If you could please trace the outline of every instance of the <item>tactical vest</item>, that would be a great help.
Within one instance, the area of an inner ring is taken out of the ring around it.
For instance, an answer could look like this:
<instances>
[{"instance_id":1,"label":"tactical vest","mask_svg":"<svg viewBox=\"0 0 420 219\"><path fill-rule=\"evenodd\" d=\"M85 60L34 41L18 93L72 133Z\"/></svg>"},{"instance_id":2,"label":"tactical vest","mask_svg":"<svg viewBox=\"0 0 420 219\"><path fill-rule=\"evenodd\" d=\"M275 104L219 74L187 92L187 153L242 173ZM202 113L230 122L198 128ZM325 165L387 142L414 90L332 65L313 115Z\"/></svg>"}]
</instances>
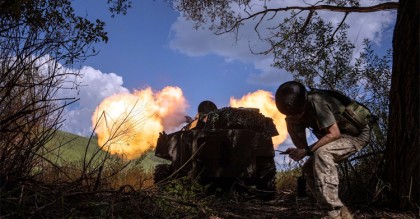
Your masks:
<instances>
[{"instance_id":1,"label":"tactical vest","mask_svg":"<svg viewBox=\"0 0 420 219\"><path fill-rule=\"evenodd\" d=\"M330 90L316 89L311 89L308 94L317 93L321 93L326 94L336 99L344 105L340 110L340 115L350 124L339 124L344 127L341 128L345 129L350 134L355 136L359 135L362 130L372 121L372 114L368 108L364 105L356 101L337 91Z\"/></svg>"}]
</instances>

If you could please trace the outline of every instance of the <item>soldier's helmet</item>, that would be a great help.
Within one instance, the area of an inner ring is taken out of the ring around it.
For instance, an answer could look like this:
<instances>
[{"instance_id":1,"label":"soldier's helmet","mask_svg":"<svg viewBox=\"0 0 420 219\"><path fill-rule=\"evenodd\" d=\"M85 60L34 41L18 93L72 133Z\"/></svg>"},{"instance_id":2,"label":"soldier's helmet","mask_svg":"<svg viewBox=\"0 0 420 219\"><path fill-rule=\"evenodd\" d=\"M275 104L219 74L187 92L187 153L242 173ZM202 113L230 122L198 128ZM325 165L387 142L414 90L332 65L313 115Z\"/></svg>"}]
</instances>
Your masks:
<instances>
[{"instance_id":1,"label":"soldier's helmet","mask_svg":"<svg viewBox=\"0 0 420 219\"><path fill-rule=\"evenodd\" d=\"M280 85L276 92L275 96L275 100L277 108L282 114L289 115L295 115L303 112L307 103L307 96L308 94L304 85L298 82L294 81L289 81Z\"/></svg>"},{"instance_id":2,"label":"soldier's helmet","mask_svg":"<svg viewBox=\"0 0 420 219\"><path fill-rule=\"evenodd\" d=\"M202 101L198 106L198 113L201 114L206 114L212 111L217 110L217 106L211 101L205 100L206 101Z\"/></svg>"}]
</instances>

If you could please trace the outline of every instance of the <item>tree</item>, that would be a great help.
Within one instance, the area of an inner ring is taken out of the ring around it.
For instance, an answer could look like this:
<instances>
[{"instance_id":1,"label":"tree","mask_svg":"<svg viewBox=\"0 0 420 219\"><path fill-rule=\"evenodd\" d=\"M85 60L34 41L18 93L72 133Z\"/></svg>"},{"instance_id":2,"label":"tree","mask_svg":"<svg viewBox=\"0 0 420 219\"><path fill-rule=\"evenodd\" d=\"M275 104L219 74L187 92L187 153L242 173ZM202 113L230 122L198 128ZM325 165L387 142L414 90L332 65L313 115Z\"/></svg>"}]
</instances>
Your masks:
<instances>
[{"instance_id":1,"label":"tree","mask_svg":"<svg viewBox=\"0 0 420 219\"><path fill-rule=\"evenodd\" d=\"M406 209L409 207L419 207L420 170L419 125L419 47L419 1L401 0L399 6L397 20L394 32L393 41L393 72L391 86L391 99L389 119L389 126L385 168L385 181L390 184L390 193L393 206L397 206L402 209Z\"/></svg>"},{"instance_id":2,"label":"tree","mask_svg":"<svg viewBox=\"0 0 420 219\"><path fill-rule=\"evenodd\" d=\"M333 89L344 87L356 88L359 84L359 72L356 67L363 68L362 72L369 72L365 75L371 78L371 82L375 81L375 74L385 85L377 82L363 88L373 91L368 96L373 97L382 95L388 97L389 79L382 74L389 75L388 67L381 67L379 72L370 66L350 66L349 61L352 45L346 38L346 26L345 21L349 13L368 13L383 10L399 10L394 34L393 51L393 67L390 91L391 95L389 113L389 130L387 134L387 148L385 156L385 179L389 186L390 201L401 209L410 209L420 205L419 198L419 136L418 100L419 96L418 81L418 12L419 6L418 1L403 0L400 2L384 1L368 6L361 6L359 0L339 0L315 1L311 4L269 8L269 1L232 0L212 1L172 0L174 7L181 12L184 17L194 22L196 28L206 25L217 34L232 33L238 34L242 25L251 23L260 39L269 43L269 48L262 51L253 52L259 54L274 54L274 60L273 65L290 71L296 79L304 80L306 84L313 85L326 84ZM322 11L330 11L343 13L343 19L335 26L325 22L318 14ZM376 60L376 64L387 63L386 58L381 61ZM275 19L281 15L287 17L282 21ZM367 43L365 57L370 55ZM386 116L383 116L385 127L388 123ZM382 85L381 89L376 89L374 85ZM380 103L387 103L387 97ZM385 106L382 112L388 112ZM373 61L367 57L366 61Z\"/></svg>"},{"instance_id":3,"label":"tree","mask_svg":"<svg viewBox=\"0 0 420 219\"><path fill-rule=\"evenodd\" d=\"M95 54L92 44L102 41L107 41L104 23L98 20L92 22L85 18L75 15L70 1L66 0L49 1L45 0L34 1L20 0L0 1L0 182L4 183L24 179L34 174L34 168L39 167L39 163L45 145L62 123L61 113L66 106L75 101L74 97L63 98L59 99L57 93L64 89L73 89L78 85L66 82L73 76L78 77L79 72L66 72L62 64L68 66Z\"/></svg>"}]
</instances>

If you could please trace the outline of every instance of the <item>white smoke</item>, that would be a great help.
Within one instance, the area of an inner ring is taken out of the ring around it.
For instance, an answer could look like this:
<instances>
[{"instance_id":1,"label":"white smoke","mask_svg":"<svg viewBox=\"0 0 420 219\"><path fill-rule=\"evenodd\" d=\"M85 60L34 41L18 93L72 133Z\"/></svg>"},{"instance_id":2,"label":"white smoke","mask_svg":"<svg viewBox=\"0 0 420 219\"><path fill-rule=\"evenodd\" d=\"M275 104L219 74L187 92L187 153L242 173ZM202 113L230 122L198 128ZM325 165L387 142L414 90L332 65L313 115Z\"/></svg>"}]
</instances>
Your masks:
<instances>
[{"instance_id":1,"label":"white smoke","mask_svg":"<svg viewBox=\"0 0 420 219\"><path fill-rule=\"evenodd\" d=\"M91 121L91 117L95 109L104 98L113 94L130 92L123 85L123 81L122 77L114 73L102 73L101 71L88 66L85 66L78 70L82 77L70 76L66 79L71 83L69 86L78 85L74 89L68 90L62 90L59 96L68 98L72 97L79 98L80 100L66 108L63 115L65 120L63 124L63 130L76 134L86 136L90 135L92 132Z\"/></svg>"}]
</instances>

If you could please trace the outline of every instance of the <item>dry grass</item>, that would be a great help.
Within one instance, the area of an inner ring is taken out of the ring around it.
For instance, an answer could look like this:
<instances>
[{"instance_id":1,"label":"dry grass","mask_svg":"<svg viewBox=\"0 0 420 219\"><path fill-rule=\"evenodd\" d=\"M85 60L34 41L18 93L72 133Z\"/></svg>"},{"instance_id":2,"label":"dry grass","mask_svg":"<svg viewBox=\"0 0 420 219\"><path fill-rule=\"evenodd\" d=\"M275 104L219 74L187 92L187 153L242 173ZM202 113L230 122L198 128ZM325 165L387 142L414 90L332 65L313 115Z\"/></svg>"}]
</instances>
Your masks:
<instances>
[{"instance_id":1,"label":"dry grass","mask_svg":"<svg viewBox=\"0 0 420 219\"><path fill-rule=\"evenodd\" d=\"M81 218L199 218L296 218L320 218L324 213L317 208L314 199L310 197L304 198L298 198L295 191L296 177L300 175L299 170L292 170L279 172L277 182L278 188L276 196L273 200L261 200L247 194L232 192L213 194L206 193L206 188L198 184L193 180L186 178L174 180L159 188L150 185L153 181L148 179L149 173L145 174L139 167L129 165L124 169L111 177L102 179L100 187L95 190L95 179L69 182L60 181L45 183L38 181L23 181L3 186L0 199L2 207L0 217L5 218L58 218L76 217ZM351 211L355 214L355 218L402 218L409 219L419 217L413 212L397 212L387 209L370 206L349 206ZM50 177L53 173L44 175ZM112 168L103 172L112 171ZM120 168L120 166L114 166L113 168Z\"/></svg>"},{"instance_id":2,"label":"dry grass","mask_svg":"<svg viewBox=\"0 0 420 219\"><path fill-rule=\"evenodd\" d=\"M300 175L301 177L301 172L299 168L293 168L295 169L287 170L282 170L277 173L276 178L276 187L277 191L282 192L292 192L296 191L297 181L297 179Z\"/></svg>"},{"instance_id":3,"label":"dry grass","mask_svg":"<svg viewBox=\"0 0 420 219\"><path fill-rule=\"evenodd\" d=\"M206 188L187 178L179 179L169 182L166 186L157 188L153 184L152 173L142 165L143 157L130 162L111 156L99 156L92 163L85 160L55 163L39 162L33 172L35 177L31 179L23 179L11 182L2 182L0 189L0 218L66 218L71 217L84 218L201 218L320 218L324 213L317 208L313 198L300 198L296 197L297 178L302 175L299 168L292 168L278 172L276 181L277 193L273 200L261 200L252 195L233 191L225 193L213 194L206 193ZM397 212L372 205L359 204L348 205L357 218L404 218L409 219L419 217L415 212Z\"/></svg>"}]
</instances>

